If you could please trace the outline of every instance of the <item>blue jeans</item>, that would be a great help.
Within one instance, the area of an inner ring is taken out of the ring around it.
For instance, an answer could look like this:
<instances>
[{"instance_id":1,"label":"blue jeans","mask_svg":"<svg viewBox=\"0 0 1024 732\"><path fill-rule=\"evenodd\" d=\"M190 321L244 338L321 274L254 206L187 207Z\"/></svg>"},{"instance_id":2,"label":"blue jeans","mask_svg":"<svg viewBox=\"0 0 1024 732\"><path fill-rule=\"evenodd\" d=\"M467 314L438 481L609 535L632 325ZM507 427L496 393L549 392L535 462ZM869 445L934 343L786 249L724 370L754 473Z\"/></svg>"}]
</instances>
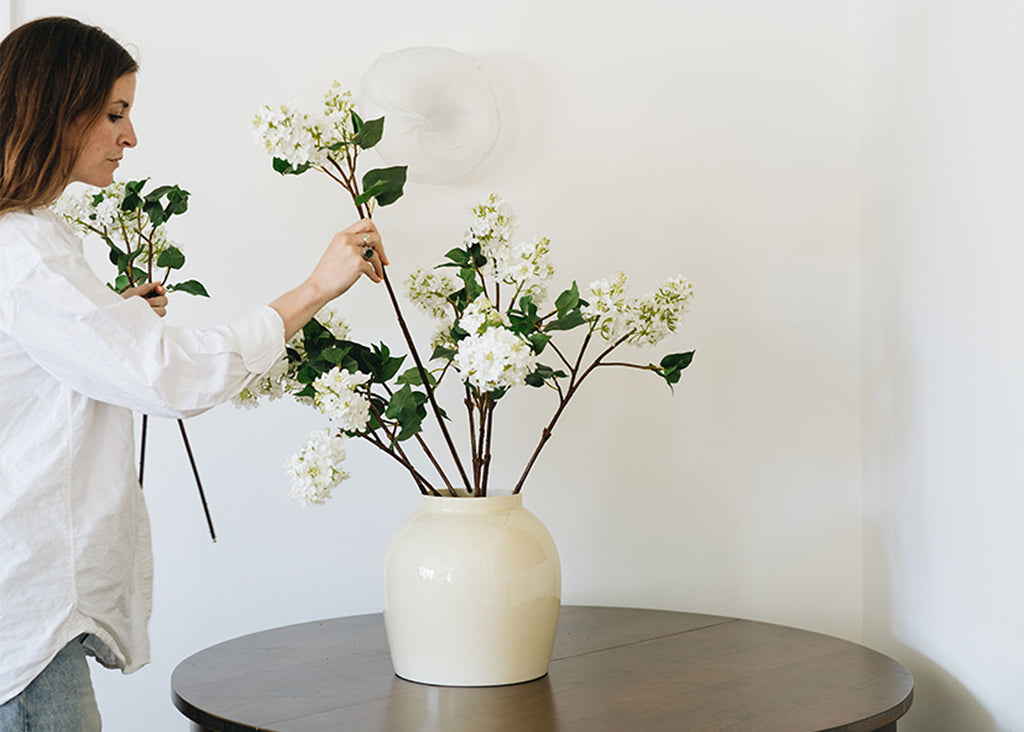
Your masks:
<instances>
[{"instance_id":1,"label":"blue jeans","mask_svg":"<svg viewBox=\"0 0 1024 732\"><path fill-rule=\"evenodd\" d=\"M32 682L17 696L0 706L0 732L98 732L101 728L100 718L91 681L84 648L82 644L83 635L70 642Z\"/></svg>"}]
</instances>

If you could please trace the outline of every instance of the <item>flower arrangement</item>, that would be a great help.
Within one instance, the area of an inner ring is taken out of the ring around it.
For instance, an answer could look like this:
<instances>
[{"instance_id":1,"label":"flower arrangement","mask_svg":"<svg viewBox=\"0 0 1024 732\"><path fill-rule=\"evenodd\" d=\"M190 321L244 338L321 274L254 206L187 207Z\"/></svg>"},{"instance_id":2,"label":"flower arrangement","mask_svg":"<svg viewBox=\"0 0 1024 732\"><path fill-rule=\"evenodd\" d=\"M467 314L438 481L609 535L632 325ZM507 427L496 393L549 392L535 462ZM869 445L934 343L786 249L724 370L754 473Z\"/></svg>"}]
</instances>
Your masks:
<instances>
[{"instance_id":1,"label":"flower arrangement","mask_svg":"<svg viewBox=\"0 0 1024 732\"><path fill-rule=\"evenodd\" d=\"M125 183L115 182L103 189L89 188L79 193L64 193L54 205L54 210L83 236L96 235L108 245L110 262L116 266L118 274L110 287L120 294L129 288L154 281L155 268L165 270L160 282L169 291L180 291L199 296L209 297L205 287L195 279L169 284L171 272L183 268L185 257L179 246L167 237L166 224L171 217L187 212L190 193L174 185L159 186L145 193L146 179Z\"/></svg>"},{"instance_id":2,"label":"flower arrangement","mask_svg":"<svg viewBox=\"0 0 1024 732\"><path fill-rule=\"evenodd\" d=\"M384 282L413 363L410 367L385 344L367 346L350 340L348 326L329 305L287 344L285 358L236 398L236 404L248 407L287 395L320 411L328 420L284 465L291 478L291 497L306 505L324 503L349 475L343 466L348 438L362 438L406 469L423 495L478 496L488 495L495 408L511 390L524 386L550 389L556 398L554 411L512 491L518 494L563 412L585 381L600 367L622 367L651 371L673 386L693 359L693 351L668 354L656 364L609 360L622 346L654 346L676 330L693 297L690 283L683 277L669 278L648 294L629 296L625 274L591 283L583 294L575 281L547 305L549 285L555 274L548 237L517 243L514 237L518 218L504 200L493 193L474 207L464 239L435 268L415 270L405 283L408 300L437 321L428 359L422 359L385 270ZM320 113L310 116L293 105L265 106L256 115L252 127L281 175L298 175L314 169L328 176L347 190L360 216L371 216L375 205L389 205L402 197L406 168L401 165L357 174L358 155L381 140L385 119L361 120L349 94L336 81L325 95ZM444 381L459 379L469 438L467 452L459 450L449 428L451 417L437 402ZM440 434L443 450L429 444L423 434L424 423L432 417ZM576 330L578 343L572 351L557 340Z\"/></svg>"},{"instance_id":3,"label":"flower arrangement","mask_svg":"<svg viewBox=\"0 0 1024 732\"><path fill-rule=\"evenodd\" d=\"M195 279L169 283L171 273L184 267L185 257L179 245L167 237L166 228L168 219L187 212L190 193L175 185L158 186L148 191L144 190L148 179L125 183L115 182L103 189L89 187L77 193L66 192L53 204L53 210L83 236L96 236L107 244L111 263L116 266L116 278L107 285L117 293L155 281L159 269L165 270L158 280L168 291L178 291L209 298L206 288ZM215 543L216 535L200 477L183 421L179 419L178 424L197 486L211 538ZM138 475L140 487L144 479L148 421L148 415L143 415Z\"/></svg>"}]
</instances>

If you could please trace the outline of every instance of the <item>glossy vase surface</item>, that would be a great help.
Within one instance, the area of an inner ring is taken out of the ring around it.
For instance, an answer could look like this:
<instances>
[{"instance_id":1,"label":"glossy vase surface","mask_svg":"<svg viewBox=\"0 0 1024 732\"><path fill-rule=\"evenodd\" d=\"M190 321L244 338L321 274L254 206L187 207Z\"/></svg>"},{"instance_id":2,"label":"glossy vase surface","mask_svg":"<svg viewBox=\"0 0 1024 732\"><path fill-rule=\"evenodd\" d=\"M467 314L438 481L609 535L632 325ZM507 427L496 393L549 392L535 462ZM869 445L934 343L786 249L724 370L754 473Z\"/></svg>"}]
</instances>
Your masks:
<instances>
[{"instance_id":1,"label":"glossy vase surface","mask_svg":"<svg viewBox=\"0 0 1024 732\"><path fill-rule=\"evenodd\" d=\"M546 675L551 658L560 607L561 569L555 542L539 519L522 506L521 494L480 498L422 496L420 506L395 532L385 554L383 584L384 619L395 674L410 681L447 686L494 686L528 681Z\"/></svg>"}]
</instances>

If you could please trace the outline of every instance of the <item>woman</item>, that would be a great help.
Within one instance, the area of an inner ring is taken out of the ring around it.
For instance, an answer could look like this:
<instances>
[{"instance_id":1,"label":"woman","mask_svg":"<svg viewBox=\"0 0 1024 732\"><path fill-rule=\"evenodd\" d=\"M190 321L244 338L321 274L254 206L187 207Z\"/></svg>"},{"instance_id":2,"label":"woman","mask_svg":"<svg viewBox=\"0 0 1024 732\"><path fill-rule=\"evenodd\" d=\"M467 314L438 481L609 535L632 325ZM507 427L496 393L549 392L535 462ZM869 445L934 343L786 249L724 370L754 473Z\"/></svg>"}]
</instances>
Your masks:
<instances>
[{"instance_id":1,"label":"woman","mask_svg":"<svg viewBox=\"0 0 1024 732\"><path fill-rule=\"evenodd\" d=\"M17 28L0 43L0 730L97 730L100 722L84 655L95 655L102 664L132 672L149 661L147 626L151 605L152 568L149 524L135 471L132 410L178 418L194 415L230 398L282 356L285 344L319 309L364 276L379 283L387 260L374 224L364 219L334 236L308 279L266 306L229 325L203 330L168 327L161 320L168 299L159 285L140 286L120 299L93 274L83 258L81 241L47 208L71 181L108 186L125 151L137 143L132 121L137 65L129 53L99 29L68 18L44 18Z\"/></svg>"}]
</instances>

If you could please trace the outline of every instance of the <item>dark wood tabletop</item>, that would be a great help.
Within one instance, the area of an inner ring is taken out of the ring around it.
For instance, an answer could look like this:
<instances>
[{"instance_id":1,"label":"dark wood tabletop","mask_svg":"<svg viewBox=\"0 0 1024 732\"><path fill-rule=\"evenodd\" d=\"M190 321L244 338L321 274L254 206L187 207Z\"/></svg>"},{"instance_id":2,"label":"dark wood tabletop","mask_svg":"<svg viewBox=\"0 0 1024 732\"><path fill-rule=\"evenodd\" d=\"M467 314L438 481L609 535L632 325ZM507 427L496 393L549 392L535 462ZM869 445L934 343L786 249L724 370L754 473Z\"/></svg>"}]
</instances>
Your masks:
<instances>
[{"instance_id":1,"label":"dark wood tabletop","mask_svg":"<svg viewBox=\"0 0 1024 732\"><path fill-rule=\"evenodd\" d=\"M854 643L794 628L724 617L641 609L563 606L550 674L536 681L510 686L482 688L435 687L404 681L393 674L381 614L332 619L272 629L214 645L180 662L172 676L172 702L192 723L192 730L306 732L373 730L466 732L569 730L715 730L771 732L892 730L912 704L913 680L909 672L893 659Z\"/></svg>"}]
</instances>

